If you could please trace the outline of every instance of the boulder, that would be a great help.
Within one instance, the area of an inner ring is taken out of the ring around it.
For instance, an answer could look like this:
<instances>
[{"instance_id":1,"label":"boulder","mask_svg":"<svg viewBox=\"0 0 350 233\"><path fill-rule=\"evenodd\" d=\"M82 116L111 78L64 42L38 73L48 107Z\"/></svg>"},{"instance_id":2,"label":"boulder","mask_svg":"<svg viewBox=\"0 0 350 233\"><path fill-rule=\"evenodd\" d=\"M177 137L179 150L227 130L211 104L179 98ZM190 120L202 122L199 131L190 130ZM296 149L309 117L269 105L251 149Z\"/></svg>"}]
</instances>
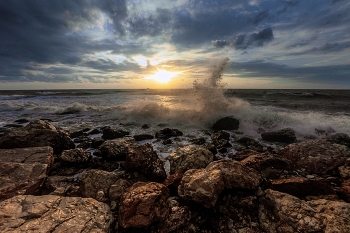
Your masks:
<instances>
[{"instance_id":1,"label":"boulder","mask_svg":"<svg viewBox=\"0 0 350 233\"><path fill-rule=\"evenodd\" d=\"M183 173L180 171L179 171L175 173L166 178L167 179L163 182L163 186L164 185L168 188L171 193L172 194L177 195L178 190L178 186L179 186L181 181L183 177Z\"/></svg>"},{"instance_id":2,"label":"boulder","mask_svg":"<svg viewBox=\"0 0 350 233\"><path fill-rule=\"evenodd\" d=\"M106 140L109 140L118 138L122 138L130 133L127 132L122 130L118 130L112 129L108 127L103 129L103 133L102 138Z\"/></svg>"},{"instance_id":3,"label":"boulder","mask_svg":"<svg viewBox=\"0 0 350 233\"><path fill-rule=\"evenodd\" d=\"M228 141L230 138L230 134L224 131L218 130L220 131L218 131L214 134L211 136L211 140L213 141L217 141L218 140L223 139Z\"/></svg>"},{"instance_id":4,"label":"boulder","mask_svg":"<svg viewBox=\"0 0 350 233\"><path fill-rule=\"evenodd\" d=\"M168 138L173 137L182 136L183 134L182 132L176 129L165 128L156 132L155 137L158 139L170 139Z\"/></svg>"},{"instance_id":5,"label":"boulder","mask_svg":"<svg viewBox=\"0 0 350 233\"><path fill-rule=\"evenodd\" d=\"M350 180L345 180L347 181L344 181L341 185L336 191L336 192L339 197L347 202L350 202Z\"/></svg>"},{"instance_id":6,"label":"boulder","mask_svg":"<svg viewBox=\"0 0 350 233\"><path fill-rule=\"evenodd\" d=\"M70 176L48 176L43 185L42 192L40 193L44 194L48 194L52 192L57 189L62 188L65 190L70 184L74 183L74 177Z\"/></svg>"},{"instance_id":7,"label":"boulder","mask_svg":"<svg viewBox=\"0 0 350 233\"><path fill-rule=\"evenodd\" d=\"M91 147L91 142L86 141L81 143L76 147L79 148L87 149Z\"/></svg>"},{"instance_id":8,"label":"boulder","mask_svg":"<svg viewBox=\"0 0 350 233\"><path fill-rule=\"evenodd\" d=\"M48 165L39 163L12 163L0 162L0 201L5 199L10 198L16 195L27 194L29 195L34 194L40 189L47 176L47 171Z\"/></svg>"},{"instance_id":9,"label":"boulder","mask_svg":"<svg viewBox=\"0 0 350 233\"><path fill-rule=\"evenodd\" d=\"M94 129L92 130L87 134L91 135L100 134L102 133L102 131L98 129Z\"/></svg>"},{"instance_id":10,"label":"boulder","mask_svg":"<svg viewBox=\"0 0 350 233\"><path fill-rule=\"evenodd\" d=\"M346 159L341 151L335 146L331 143L324 139L320 139L316 140L310 140L302 142L289 145L282 149L278 152L279 156L280 156L289 160L299 169L305 169L306 172L310 174L316 174L322 176L332 175L336 171L338 167L344 165Z\"/></svg>"},{"instance_id":11,"label":"boulder","mask_svg":"<svg viewBox=\"0 0 350 233\"><path fill-rule=\"evenodd\" d=\"M84 149L80 148L75 148L77 149L65 150L63 151L60 157L62 161L64 161L70 163L84 163L88 162L91 157L91 153L88 151Z\"/></svg>"},{"instance_id":12,"label":"boulder","mask_svg":"<svg viewBox=\"0 0 350 233\"><path fill-rule=\"evenodd\" d=\"M259 152L263 151L264 147L260 143L253 139L249 137L245 136L246 137L239 138L237 141L237 142L242 144L248 149L256 150L257 151L261 151Z\"/></svg>"},{"instance_id":13,"label":"boulder","mask_svg":"<svg viewBox=\"0 0 350 233\"><path fill-rule=\"evenodd\" d=\"M197 169L204 168L210 163L213 161L213 153L203 147L195 145L191 145L183 148L178 148L174 153L170 154L167 158L170 162L170 173L173 174L178 171L184 172L190 169Z\"/></svg>"},{"instance_id":14,"label":"boulder","mask_svg":"<svg viewBox=\"0 0 350 233\"><path fill-rule=\"evenodd\" d=\"M148 143L142 145L129 147L128 152L126 156L125 163L125 168L126 172L138 171L144 174L150 181L163 182L167 176L165 171L163 162L159 158L157 154L153 149L152 145Z\"/></svg>"},{"instance_id":15,"label":"boulder","mask_svg":"<svg viewBox=\"0 0 350 233\"><path fill-rule=\"evenodd\" d=\"M97 170L90 170L88 171L82 175L80 182L80 186L82 194L83 197L87 197L96 198L96 196L99 191L103 191L104 195L108 194L108 191L111 185L112 185L118 180L121 178L120 175L113 173L105 171Z\"/></svg>"},{"instance_id":16,"label":"boulder","mask_svg":"<svg viewBox=\"0 0 350 233\"><path fill-rule=\"evenodd\" d=\"M52 165L54 160L53 155L53 151L52 147L45 146L47 147L32 147L26 148L4 149L0 149L0 162L5 162L24 163L28 163L30 164L38 162L38 163L45 164L48 166L48 170Z\"/></svg>"},{"instance_id":17,"label":"boulder","mask_svg":"<svg viewBox=\"0 0 350 233\"><path fill-rule=\"evenodd\" d=\"M349 180L350 178L350 167L349 165L346 165L338 167L338 170L341 177L344 181L347 180Z\"/></svg>"},{"instance_id":18,"label":"boulder","mask_svg":"<svg viewBox=\"0 0 350 233\"><path fill-rule=\"evenodd\" d=\"M276 142L289 143L294 142L296 139L295 132L293 129L289 128L285 128L277 131L269 132L262 133L261 136L263 140L268 141Z\"/></svg>"},{"instance_id":19,"label":"boulder","mask_svg":"<svg viewBox=\"0 0 350 233\"><path fill-rule=\"evenodd\" d=\"M350 232L350 227L349 223L350 219L350 204L345 202L331 201L323 199L308 201L307 202L288 194L268 189L264 193L260 199L259 208L259 217L260 227L268 233L288 233L301 232L306 233L323 232L327 233L334 232Z\"/></svg>"},{"instance_id":20,"label":"boulder","mask_svg":"<svg viewBox=\"0 0 350 233\"><path fill-rule=\"evenodd\" d=\"M120 200L119 217L119 225L125 228L138 228L147 227L151 224L155 222L163 221L168 217L169 213L169 207L167 203L167 200L169 196L169 190L163 185L158 183L152 182L138 182L126 189Z\"/></svg>"},{"instance_id":21,"label":"boulder","mask_svg":"<svg viewBox=\"0 0 350 233\"><path fill-rule=\"evenodd\" d=\"M99 137L95 138L93 138L91 142L91 148L97 148L102 145L105 140L103 138Z\"/></svg>"},{"instance_id":22,"label":"boulder","mask_svg":"<svg viewBox=\"0 0 350 233\"><path fill-rule=\"evenodd\" d=\"M191 169L185 172L183 177L178 188L178 192L179 196L185 199L191 200L204 206L208 208L213 208L215 205L218 198L220 194L224 189L224 181L223 176L221 170L213 170L209 171L205 169Z\"/></svg>"},{"instance_id":23,"label":"boulder","mask_svg":"<svg viewBox=\"0 0 350 233\"><path fill-rule=\"evenodd\" d=\"M87 136L86 132L85 134L83 130L79 130L79 131L72 132L69 134L71 138L75 138Z\"/></svg>"},{"instance_id":24,"label":"boulder","mask_svg":"<svg viewBox=\"0 0 350 233\"><path fill-rule=\"evenodd\" d=\"M350 136L346 134L342 133L338 133L333 135L332 135L328 137L327 136L327 140L333 143L334 143L347 146L349 149L350 147Z\"/></svg>"},{"instance_id":25,"label":"boulder","mask_svg":"<svg viewBox=\"0 0 350 233\"><path fill-rule=\"evenodd\" d=\"M259 152L255 150L248 149L244 150L237 152L230 157L233 159L239 161L243 160L249 157L249 156L256 155L260 155L260 152Z\"/></svg>"},{"instance_id":26,"label":"boulder","mask_svg":"<svg viewBox=\"0 0 350 233\"><path fill-rule=\"evenodd\" d=\"M330 181L325 179L310 179L299 177L292 177L288 178L275 180L270 181L272 189L278 191L290 194L291 195L299 197L309 196L330 195L336 194L332 186Z\"/></svg>"},{"instance_id":27,"label":"boulder","mask_svg":"<svg viewBox=\"0 0 350 233\"><path fill-rule=\"evenodd\" d=\"M198 145L202 145L205 144L206 140L204 137L199 137L201 138L196 138L188 140L193 144Z\"/></svg>"},{"instance_id":28,"label":"boulder","mask_svg":"<svg viewBox=\"0 0 350 233\"><path fill-rule=\"evenodd\" d=\"M75 145L67 133L61 130L57 130L54 126L47 122L40 120L34 120L24 127L10 130L6 131L2 137L0 137L0 148L3 149L21 148L32 147L36 147L51 146L53 149L55 154L60 154L63 150L74 149Z\"/></svg>"},{"instance_id":29,"label":"boulder","mask_svg":"<svg viewBox=\"0 0 350 233\"><path fill-rule=\"evenodd\" d=\"M117 160L122 161L120 160L125 160L125 157L128 152L128 148L131 146L137 146L137 143L136 143L134 138L120 138L118 139L117 139L106 141L99 147L99 151L101 152L101 156L107 159L113 160Z\"/></svg>"},{"instance_id":30,"label":"boulder","mask_svg":"<svg viewBox=\"0 0 350 233\"><path fill-rule=\"evenodd\" d=\"M176 206L170 209L170 213L168 217L157 225L158 231L160 233L167 233L172 232L181 228L188 226L190 223L191 216L188 207L184 206L180 207Z\"/></svg>"},{"instance_id":31,"label":"boulder","mask_svg":"<svg viewBox=\"0 0 350 233\"><path fill-rule=\"evenodd\" d=\"M139 135L134 135L135 142L136 141L140 141L154 139L154 136L153 135L145 134L141 134Z\"/></svg>"},{"instance_id":32,"label":"boulder","mask_svg":"<svg viewBox=\"0 0 350 233\"><path fill-rule=\"evenodd\" d=\"M119 202L122 195L127 188L131 186L131 185L127 180L123 179L118 179L114 184L110 186L109 191L109 197L110 201L114 201Z\"/></svg>"},{"instance_id":33,"label":"boulder","mask_svg":"<svg viewBox=\"0 0 350 233\"><path fill-rule=\"evenodd\" d=\"M215 130L237 130L239 127L239 120L235 119L237 118L229 117L224 117L215 122L212 128Z\"/></svg>"},{"instance_id":34,"label":"boulder","mask_svg":"<svg viewBox=\"0 0 350 233\"><path fill-rule=\"evenodd\" d=\"M124 167L124 161L110 160L100 157L92 157L92 158L87 166L88 167L94 169L102 170L110 172L117 170L115 169L120 169Z\"/></svg>"},{"instance_id":35,"label":"boulder","mask_svg":"<svg viewBox=\"0 0 350 233\"><path fill-rule=\"evenodd\" d=\"M275 169L286 170L290 170L292 167L292 163L288 160L284 158L282 158L276 157L266 153L262 153L258 154L252 155L245 159L241 161L242 164L246 166L254 169L260 172L269 167L271 167Z\"/></svg>"},{"instance_id":36,"label":"boulder","mask_svg":"<svg viewBox=\"0 0 350 233\"><path fill-rule=\"evenodd\" d=\"M7 232L110 232L112 229L113 216L108 205L90 198L70 197L63 197L51 195L40 196L20 195L10 199L0 202L0 231L4 233Z\"/></svg>"},{"instance_id":37,"label":"boulder","mask_svg":"<svg viewBox=\"0 0 350 233\"><path fill-rule=\"evenodd\" d=\"M237 161L229 159L223 159L210 163L206 168L206 170L211 171L217 170L221 172L223 177L224 185L225 189L257 189L262 180L260 176L257 171L248 167Z\"/></svg>"},{"instance_id":38,"label":"boulder","mask_svg":"<svg viewBox=\"0 0 350 233\"><path fill-rule=\"evenodd\" d=\"M93 141L92 140L92 138L88 136L80 136L78 137L73 140L75 144L76 143L89 142Z\"/></svg>"}]
</instances>

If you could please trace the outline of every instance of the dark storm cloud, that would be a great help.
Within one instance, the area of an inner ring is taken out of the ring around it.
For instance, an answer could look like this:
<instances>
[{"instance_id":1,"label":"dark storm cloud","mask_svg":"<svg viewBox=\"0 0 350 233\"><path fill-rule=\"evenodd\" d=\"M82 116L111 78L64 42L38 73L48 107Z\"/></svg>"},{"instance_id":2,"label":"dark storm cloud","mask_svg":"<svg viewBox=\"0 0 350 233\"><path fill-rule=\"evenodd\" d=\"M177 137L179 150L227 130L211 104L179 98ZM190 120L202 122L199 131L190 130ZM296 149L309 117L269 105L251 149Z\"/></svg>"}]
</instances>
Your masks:
<instances>
[{"instance_id":1,"label":"dark storm cloud","mask_svg":"<svg viewBox=\"0 0 350 233\"><path fill-rule=\"evenodd\" d=\"M264 45L264 43L271 41L274 38L272 29L270 28L266 28L261 31L260 32L251 34L249 37L245 35L240 35L238 36L234 39L230 41L226 40L218 40L212 41L212 44L217 48L222 48L226 46L234 47L234 48L238 50L242 50L246 49L251 46L255 46L260 47Z\"/></svg>"},{"instance_id":2,"label":"dark storm cloud","mask_svg":"<svg viewBox=\"0 0 350 233\"><path fill-rule=\"evenodd\" d=\"M238 72L240 75L240 77L255 78L263 77L270 78L276 77L292 79L292 80L300 82L316 82L332 84L343 84L350 85L350 81L349 77L350 73L350 65L336 65L320 66L298 67L293 67L285 65L261 61L252 61L250 62L241 63L233 62L231 65L231 72Z\"/></svg>"}]
</instances>

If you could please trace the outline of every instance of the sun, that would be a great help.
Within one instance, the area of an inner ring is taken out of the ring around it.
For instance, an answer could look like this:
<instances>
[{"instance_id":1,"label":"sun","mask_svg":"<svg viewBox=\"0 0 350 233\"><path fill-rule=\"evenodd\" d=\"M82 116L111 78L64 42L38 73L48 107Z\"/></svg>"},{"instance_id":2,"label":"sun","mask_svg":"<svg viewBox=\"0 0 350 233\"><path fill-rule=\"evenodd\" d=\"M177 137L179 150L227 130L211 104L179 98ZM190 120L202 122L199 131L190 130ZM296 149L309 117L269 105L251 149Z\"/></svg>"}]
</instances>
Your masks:
<instances>
[{"instance_id":1,"label":"sun","mask_svg":"<svg viewBox=\"0 0 350 233\"><path fill-rule=\"evenodd\" d=\"M157 68L158 71L159 72L154 75L143 79L150 79L163 83L169 82L171 79L171 78L180 73L182 73L182 71L180 72L171 72L163 70L161 70Z\"/></svg>"}]
</instances>

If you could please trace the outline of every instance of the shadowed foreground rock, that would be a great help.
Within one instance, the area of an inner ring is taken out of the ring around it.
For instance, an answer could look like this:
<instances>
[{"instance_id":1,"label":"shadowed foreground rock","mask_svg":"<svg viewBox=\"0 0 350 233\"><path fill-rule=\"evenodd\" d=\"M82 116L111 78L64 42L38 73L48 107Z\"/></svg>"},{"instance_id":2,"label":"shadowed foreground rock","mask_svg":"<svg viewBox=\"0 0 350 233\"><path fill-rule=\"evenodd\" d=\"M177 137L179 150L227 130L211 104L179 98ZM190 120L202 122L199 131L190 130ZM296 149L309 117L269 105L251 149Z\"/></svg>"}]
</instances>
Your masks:
<instances>
[{"instance_id":1,"label":"shadowed foreground rock","mask_svg":"<svg viewBox=\"0 0 350 233\"><path fill-rule=\"evenodd\" d=\"M26 148L4 149L0 149L0 162L5 162L26 163L33 163L37 162L48 165L50 168L53 162L53 151L52 147L44 146L46 147L34 147Z\"/></svg>"},{"instance_id":2,"label":"shadowed foreground rock","mask_svg":"<svg viewBox=\"0 0 350 233\"><path fill-rule=\"evenodd\" d=\"M127 188L121 198L120 204L119 215L119 224L124 228L140 228L149 226L151 223L165 220L169 214L169 207L167 203L167 200L169 196L169 190L163 185L158 183L152 182L139 182L128 188Z\"/></svg>"},{"instance_id":3,"label":"shadowed foreground rock","mask_svg":"<svg viewBox=\"0 0 350 233\"><path fill-rule=\"evenodd\" d=\"M216 122L215 122L212 128L215 130L237 130L239 127L239 120L236 119L232 117L225 117L220 119Z\"/></svg>"},{"instance_id":4,"label":"shadowed foreground rock","mask_svg":"<svg viewBox=\"0 0 350 233\"><path fill-rule=\"evenodd\" d=\"M113 217L109 207L107 204L99 202L91 198L69 197L51 196L53 195L41 196L20 195L10 199L0 202L0 232L21 232L25 233L30 232L43 232L47 233L70 232L98 232L103 233L111 231L111 224L113 221Z\"/></svg>"},{"instance_id":5,"label":"shadowed foreground rock","mask_svg":"<svg viewBox=\"0 0 350 233\"><path fill-rule=\"evenodd\" d=\"M316 174L321 176L332 175L333 172L337 170L338 167L344 165L346 160L344 154L338 148L328 141L324 139L320 139L318 140L310 140L298 143L291 144L287 146L283 149L278 152L279 156L283 157L289 160L299 169L303 169L310 174Z\"/></svg>"},{"instance_id":6,"label":"shadowed foreground rock","mask_svg":"<svg viewBox=\"0 0 350 233\"><path fill-rule=\"evenodd\" d=\"M323 199L310 201L305 202L291 195L268 189L264 193L264 194L260 200L259 209L259 216L260 226L268 233L291 233L300 232L307 233L322 232L326 233L337 232L350 232L350 203L331 201Z\"/></svg>"},{"instance_id":7,"label":"shadowed foreground rock","mask_svg":"<svg viewBox=\"0 0 350 233\"><path fill-rule=\"evenodd\" d=\"M121 139L116 139L108 141L106 141L99 147L100 153L101 151L101 156L107 159L119 160L124 160L130 146L137 146L137 143L136 143L134 138L119 138Z\"/></svg>"},{"instance_id":8,"label":"shadowed foreground rock","mask_svg":"<svg viewBox=\"0 0 350 233\"><path fill-rule=\"evenodd\" d=\"M289 128L285 128L277 131L271 132L262 133L261 136L263 140L270 141L278 142L289 143L294 142L296 139L295 131L293 129Z\"/></svg>"},{"instance_id":9,"label":"shadowed foreground rock","mask_svg":"<svg viewBox=\"0 0 350 233\"><path fill-rule=\"evenodd\" d=\"M80 148L76 148L76 149L67 150L63 151L60 157L63 161L71 163L84 163L88 162L91 157L91 156L90 152L84 149Z\"/></svg>"}]
</instances>

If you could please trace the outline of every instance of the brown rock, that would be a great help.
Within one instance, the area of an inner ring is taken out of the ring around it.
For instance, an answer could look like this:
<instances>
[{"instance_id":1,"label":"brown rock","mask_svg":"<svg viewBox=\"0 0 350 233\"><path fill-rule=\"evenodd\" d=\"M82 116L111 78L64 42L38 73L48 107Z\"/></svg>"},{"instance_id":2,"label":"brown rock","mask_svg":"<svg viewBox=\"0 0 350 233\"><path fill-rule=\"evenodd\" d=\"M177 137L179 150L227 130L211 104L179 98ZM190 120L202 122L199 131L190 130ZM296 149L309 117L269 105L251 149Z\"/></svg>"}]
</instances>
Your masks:
<instances>
[{"instance_id":1,"label":"brown rock","mask_svg":"<svg viewBox=\"0 0 350 233\"><path fill-rule=\"evenodd\" d=\"M327 233L334 232L350 232L350 227L349 223L350 219L350 204L345 202L329 201L324 199L309 201L305 202L291 195L268 189L260 199L259 210L259 216L260 226L268 233L288 233L301 232L305 233L318 232L323 232Z\"/></svg>"},{"instance_id":2,"label":"brown rock","mask_svg":"<svg viewBox=\"0 0 350 233\"><path fill-rule=\"evenodd\" d=\"M347 202L350 202L350 180L346 180L348 181L344 181L341 185L341 187L336 190L336 192L339 197Z\"/></svg>"},{"instance_id":3,"label":"brown rock","mask_svg":"<svg viewBox=\"0 0 350 233\"><path fill-rule=\"evenodd\" d=\"M261 134L262 139L268 141L273 141L277 142L290 143L295 141L296 139L295 131L293 129L289 128L285 128L277 131L270 132L266 132Z\"/></svg>"},{"instance_id":4,"label":"brown rock","mask_svg":"<svg viewBox=\"0 0 350 233\"><path fill-rule=\"evenodd\" d=\"M115 201L119 202L120 199L126 188L130 187L131 185L128 181L123 179L118 179L114 184L110 186L109 191L109 197L110 201Z\"/></svg>"},{"instance_id":5,"label":"brown rock","mask_svg":"<svg viewBox=\"0 0 350 233\"><path fill-rule=\"evenodd\" d=\"M0 231L4 233L9 232L79 232L110 232L113 220L113 216L108 205L102 203L90 198L70 197L63 197L50 195L42 196L19 195L10 199L0 202Z\"/></svg>"},{"instance_id":6,"label":"brown rock","mask_svg":"<svg viewBox=\"0 0 350 233\"><path fill-rule=\"evenodd\" d=\"M16 195L24 194L28 194L28 195L36 193L41 187L44 181L47 176L47 165L39 163L30 164L18 163L8 163L0 162L0 201L5 199L10 198Z\"/></svg>"},{"instance_id":7,"label":"brown rock","mask_svg":"<svg viewBox=\"0 0 350 233\"><path fill-rule=\"evenodd\" d=\"M99 147L100 153L101 151L101 156L107 159L120 160L118 161L124 160L130 146L137 146L137 143L136 143L134 138L119 138L117 139L112 140L108 141L106 141Z\"/></svg>"},{"instance_id":8,"label":"brown rock","mask_svg":"<svg viewBox=\"0 0 350 233\"><path fill-rule=\"evenodd\" d=\"M310 140L299 143L291 144L287 146L278 153L280 156L289 160L299 169L303 169L310 174L316 174L322 176L326 176L331 174L338 169L337 168L345 163L345 158L342 152L335 146L331 143L324 139L317 140Z\"/></svg>"},{"instance_id":9,"label":"brown rock","mask_svg":"<svg viewBox=\"0 0 350 233\"><path fill-rule=\"evenodd\" d=\"M221 170L216 169L209 171L205 169L189 169L184 175L178 188L178 193L182 198L191 200L195 202L203 205L208 208L214 207L218 198L220 194L224 189L224 183L223 176Z\"/></svg>"},{"instance_id":10,"label":"brown rock","mask_svg":"<svg viewBox=\"0 0 350 233\"><path fill-rule=\"evenodd\" d=\"M148 226L154 222L163 221L168 217L169 213L169 208L167 202L169 195L169 190L163 185L158 183L152 182L138 182L132 186L125 190L125 191L121 198L119 212L119 224L124 228L140 228Z\"/></svg>"},{"instance_id":11,"label":"brown rock","mask_svg":"<svg viewBox=\"0 0 350 233\"><path fill-rule=\"evenodd\" d=\"M245 159L241 161L242 164L246 166L254 169L260 172L265 169L269 167L273 167L274 169L289 170L292 168L292 163L288 160L283 158L279 158L265 153L261 153L261 154L252 155Z\"/></svg>"},{"instance_id":12,"label":"brown rock","mask_svg":"<svg viewBox=\"0 0 350 233\"><path fill-rule=\"evenodd\" d=\"M70 138L67 133L61 130L56 130L56 128L49 123L39 120L35 120L30 123L24 127L20 128L13 129L6 131L0 139L0 149L22 148L31 147L36 147L51 146L53 149L55 154L60 154L64 150L72 149L76 147L73 142Z\"/></svg>"},{"instance_id":13,"label":"brown rock","mask_svg":"<svg viewBox=\"0 0 350 233\"><path fill-rule=\"evenodd\" d=\"M175 194L176 195L178 190L178 186L179 186L181 181L183 177L183 173L179 171L166 178L166 179L163 183L170 191L170 192Z\"/></svg>"},{"instance_id":14,"label":"brown rock","mask_svg":"<svg viewBox=\"0 0 350 233\"><path fill-rule=\"evenodd\" d=\"M74 178L71 176L48 176L43 186L44 192L44 194L48 194L55 190L59 188L63 188L65 189L71 184L74 182Z\"/></svg>"},{"instance_id":15,"label":"brown rock","mask_svg":"<svg viewBox=\"0 0 350 233\"><path fill-rule=\"evenodd\" d=\"M233 155L232 154L232 159L239 161L240 161L249 157L249 156L256 155L260 155L260 152L256 151L257 150L245 149L247 150L243 150L238 152Z\"/></svg>"},{"instance_id":16,"label":"brown rock","mask_svg":"<svg viewBox=\"0 0 350 233\"><path fill-rule=\"evenodd\" d=\"M237 161L229 159L221 159L223 160L216 161L209 164L206 168L206 170L211 171L217 170L221 171L223 177L224 185L225 183L225 188L230 189L234 188L247 189L254 189L258 188L258 187L261 182L261 177L255 170L248 167Z\"/></svg>"},{"instance_id":17,"label":"brown rock","mask_svg":"<svg viewBox=\"0 0 350 233\"><path fill-rule=\"evenodd\" d=\"M98 191L103 191L104 193L108 193L108 189L119 179L120 179L120 176L114 173L98 170L90 170L88 171L82 175L80 182L80 186L83 198L84 197L89 197L96 198L96 193L97 195Z\"/></svg>"},{"instance_id":18,"label":"brown rock","mask_svg":"<svg viewBox=\"0 0 350 233\"><path fill-rule=\"evenodd\" d=\"M164 221L159 223L157 227L158 227L158 232L161 233L168 233L176 230L180 228L188 226L190 222L190 217L191 219L190 213L188 207L185 206L181 207L177 207L177 206L171 208L169 216Z\"/></svg>"},{"instance_id":19,"label":"brown rock","mask_svg":"<svg viewBox=\"0 0 350 233\"><path fill-rule=\"evenodd\" d=\"M293 177L289 178L276 180L271 180L272 189L278 191L290 194L294 196L300 197L307 196L330 195L335 194L335 192L331 184L331 182L325 179L310 179L298 177Z\"/></svg>"},{"instance_id":20,"label":"brown rock","mask_svg":"<svg viewBox=\"0 0 350 233\"><path fill-rule=\"evenodd\" d=\"M63 161L71 163L84 163L88 162L91 157L91 153L88 151L84 149L80 148L75 148L77 149L65 150L63 151L60 157Z\"/></svg>"},{"instance_id":21,"label":"brown rock","mask_svg":"<svg viewBox=\"0 0 350 233\"><path fill-rule=\"evenodd\" d=\"M347 180L349 180L350 178L350 166L346 165L338 167L338 170L341 177L344 181Z\"/></svg>"},{"instance_id":22,"label":"brown rock","mask_svg":"<svg viewBox=\"0 0 350 233\"><path fill-rule=\"evenodd\" d=\"M213 154L208 150L203 147L196 145L191 145L183 148L178 148L174 153L170 154L167 158L170 162L170 173L173 174L178 171L184 172L190 169L197 169L204 168L210 163L213 161Z\"/></svg>"},{"instance_id":23,"label":"brown rock","mask_svg":"<svg viewBox=\"0 0 350 233\"><path fill-rule=\"evenodd\" d=\"M125 168L126 172L138 171L144 174L150 181L163 182L167 176L165 171L163 162L159 158L157 154L153 149L152 145L148 143L142 145L129 147L128 152L126 156L125 163Z\"/></svg>"}]
</instances>

